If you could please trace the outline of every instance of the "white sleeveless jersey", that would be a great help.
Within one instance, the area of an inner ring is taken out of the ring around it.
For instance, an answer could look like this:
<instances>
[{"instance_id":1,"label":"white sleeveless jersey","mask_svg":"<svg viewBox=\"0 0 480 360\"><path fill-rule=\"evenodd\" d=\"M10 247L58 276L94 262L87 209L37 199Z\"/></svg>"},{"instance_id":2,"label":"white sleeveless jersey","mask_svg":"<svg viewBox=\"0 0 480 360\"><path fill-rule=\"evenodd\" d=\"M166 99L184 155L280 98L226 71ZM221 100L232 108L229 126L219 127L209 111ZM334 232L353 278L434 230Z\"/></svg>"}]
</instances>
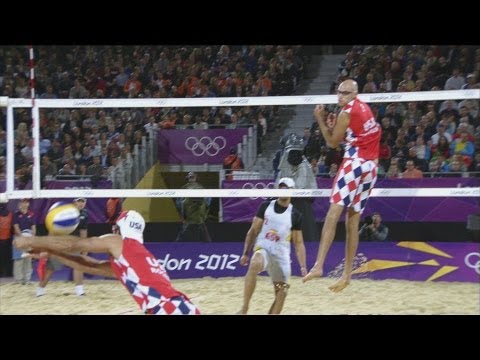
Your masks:
<instances>
[{"instance_id":1,"label":"white sleeveless jersey","mask_svg":"<svg viewBox=\"0 0 480 360\"><path fill-rule=\"evenodd\" d=\"M289 204L286 210L281 214L275 212L274 208L276 200L272 200L265 211L264 218L263 227L256 240L255 249L263 248L267 250L273 250L281 248L286 249L290 255L290 245L292 229L292 214L293 208L292 204Z\"/></svg>"}]
</instances>

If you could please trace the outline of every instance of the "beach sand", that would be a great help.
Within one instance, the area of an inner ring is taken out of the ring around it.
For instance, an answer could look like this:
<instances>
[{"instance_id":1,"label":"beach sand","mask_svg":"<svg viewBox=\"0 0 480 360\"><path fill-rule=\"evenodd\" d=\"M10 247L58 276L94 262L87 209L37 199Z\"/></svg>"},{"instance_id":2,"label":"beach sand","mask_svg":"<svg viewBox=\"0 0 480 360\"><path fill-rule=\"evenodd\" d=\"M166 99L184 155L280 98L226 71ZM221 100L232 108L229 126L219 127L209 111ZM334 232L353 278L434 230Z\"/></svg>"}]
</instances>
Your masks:
<instances>
[{"instance_id":1,"label":"beach sand","mask_svg":"<svg viewBox=\"0 0 480 360\"><path fill-rule=\"evenodd\" d=\"M300 277L291 277L291 285L282 314L313 315L341 315L370 314L401 315L427 314L440 315L453 314L480 315L480 283L440 282L417 282L401 280L377 280L363 279L353 280L348 288L339 293L331 293L327 287L336 280L329 278L315 279L303 285ZM85 283L87 295L80 297L74 295L74 286L73 282L55 281L48 284L46 296L35 298L35 285L21 285L4 281L0 283L0 315L120 315L137 315L142 313L136 303L118 280L90 280ZM239 277L172 280L174 287L188 295L204 314L221 315L233 315L240 309L243 295L243 278ZM273 288L268 277L260 276L257 282L257 287L250 304L249 314L266 314L273 301Z\"/></svg>"}]
</instances>

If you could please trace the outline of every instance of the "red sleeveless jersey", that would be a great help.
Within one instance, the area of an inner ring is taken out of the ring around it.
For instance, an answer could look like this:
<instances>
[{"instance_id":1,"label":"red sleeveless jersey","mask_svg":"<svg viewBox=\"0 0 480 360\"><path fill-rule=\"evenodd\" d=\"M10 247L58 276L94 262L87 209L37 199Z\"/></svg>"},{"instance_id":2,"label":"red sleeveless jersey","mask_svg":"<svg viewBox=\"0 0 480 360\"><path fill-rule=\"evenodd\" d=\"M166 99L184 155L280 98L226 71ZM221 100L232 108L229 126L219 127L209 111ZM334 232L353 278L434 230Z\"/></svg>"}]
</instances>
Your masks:
<instances>
[{"instance_id":1,"label":"red sleeveless jersey","mask_svg":"<svg viewBox=\"0 0 480 360\"><path fill-rule=\"evenodd\" d=\"M342 110L350 115L350 123L347 129L345 139L345 149L344 158L360 158L366 160L374 160L379 158L379 147L381 135L381 127L376 121L370 108L367 104L357 98L356 98L344 106Z\"/></svg>"},{"instance_id":2,"label":"red sleeveless jersey","mask_svg":"<svg viewBox=\"0 0 480 360\"><path fill-rule=\"evenodd\" d=\"M146 248L136 240L125 238L123 241L123 246L122 253L118 259L110 258L111 267L116 276L124 285L143 311L152 308L160 303L161 300L167 300L173 297L179 296L183 296L188 299L185 295L172 287L169 277L164 268Z\"/></svg>"}]
</instances>

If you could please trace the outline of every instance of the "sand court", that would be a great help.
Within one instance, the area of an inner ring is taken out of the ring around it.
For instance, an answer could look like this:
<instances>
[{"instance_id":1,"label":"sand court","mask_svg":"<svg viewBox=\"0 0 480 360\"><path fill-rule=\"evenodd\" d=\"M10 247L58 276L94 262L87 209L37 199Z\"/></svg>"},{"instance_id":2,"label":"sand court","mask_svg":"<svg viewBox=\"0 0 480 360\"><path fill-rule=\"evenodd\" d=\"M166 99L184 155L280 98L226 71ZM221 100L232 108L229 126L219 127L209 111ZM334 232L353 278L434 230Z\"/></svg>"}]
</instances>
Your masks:
<instances>
[{"instance_id":1,"label":"sand court","mask_svg":"<svg viewBox=\"0 0 480 360\"><path fill-rule=\"evenodd\" d=\"M282 314L299 315L365 315L374 314L397 315L445 315L449 314L470 315L480 315L480 283L450 282L419 282L400 280L378 280L362 279L354 280L342 293L332 294L327 287L336 280L329 278L315 279L304 285L299 277L292 277L291 286ZM5 315L142 315L141 311L123 286L117 280L88 280L85 285L87 296L79 297L74 295L74 287L72 282L56 281L49 283L46 296L35 298L35 285L22 285L6 282L0 283L0 314ZM243 293L243 277L207 278L172 280L174 287L188 295L205 315L233 315L240 309ZM257 287L250 304L249 314L266 314L273 300L273 288L267 277L262 276L258 278Z\"/></svg>"}]
</instances>

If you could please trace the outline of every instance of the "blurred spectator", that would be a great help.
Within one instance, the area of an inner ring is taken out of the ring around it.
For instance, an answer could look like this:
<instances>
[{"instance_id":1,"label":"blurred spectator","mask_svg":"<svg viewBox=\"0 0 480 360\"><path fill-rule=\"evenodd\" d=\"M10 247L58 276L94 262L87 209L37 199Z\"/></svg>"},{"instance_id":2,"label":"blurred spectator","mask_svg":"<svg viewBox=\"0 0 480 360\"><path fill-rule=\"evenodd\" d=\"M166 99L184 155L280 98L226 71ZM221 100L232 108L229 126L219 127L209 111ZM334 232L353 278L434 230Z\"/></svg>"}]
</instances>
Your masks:
<instances>
[{"instance_id":1,"label":"blurred spectator","mask_svg":"<svg viewBox=\"0 0 480 360\"><path fill-rule=\"evenodd\" d=\"M365 217L365 221L364 225L360 228L359 233L360 240L373 241L386 241L389 231L388 227L382 223L382 218L379 212L374 212L371 218L370 216Z\"/></svg>"},{"instance_id":2,"label":"blurred spectator","mask_svg":"<svg viewBox=\"0 0 480 360\"><path fill-rule=\"evenodd\" d=\"M399 167L399 162L398 158L395 157L390 160L390 164L387 171L385 175L388 178L398 178L402 177L402 174Z\"/></svg>"},{"instance_id":3,"label":"blurred spectator","mask_svg":"<svg viewBox=\"0 0 480 360\"><path fill-rule=\"evenodd\" d=\"M468 140L468 135L469 135L467 131L463 130L460 135L462 136L452 141L450 148L452 154L461 155L466 166L469 167L473 160L474 150L474 144Z\"/></svg>"},{"instance_id":4,"label":"blurred spectator","mask_svg":"<svg viewBox=\"0 0 480 360\"><path fill-rule=\"evenodd\" d=\"M330 167L332 164L336 164L338 166L340 165L343 159L343 151L341 146L340 145L335 148L328 148L325 161L326 166Z\"/></svg>"},{"instance_id":5,"label":"blurred spectator","mask_svg":"<svg viewBox=\"0 0 480 360\"><path fill-rule=\"evenodd\" d=\"M76 173L77 177L75 178L80 179L89 179L89 177L87 173L87 167L85 163L82 163L78 165Z\"/></svg>"},{"instance_id":6,"label":"blurred spectator","mask_svg":"<svg viewBox=\"0 0 480 360\"><path fill-rule=\"evenodd\" d=\"M34 142L32 138L29 138L27 145L22 148L21 151L22 154L24 158L27 162L33 162L33 152Z\"/></svg>"},{"instance_id":7,"label":"blurred spectator","mask_svg":"<svg viewBox=\"0 0 480 360\"><path fill-rule=\"evenodd\" d=\"M393 145L397 130L395 126L392 125L391 116L390 116L385 115L381 121L382 131L382 137L385 137L386 140L389 145Z\"/></svg>"},{"instance_id":8,"label":"blurred spectator","mask_svg":"<svg viewBox=\"0 0 480 360\"><path fill-rule=\"evenodd\" d=\"M122 210L122 203L120 199L118 198L109 198L106 203L105 214L106 214L107 222L109 225L113 226Z\"/></svg>"},{"instance_id":9,"label":"blurred spectator","mask_svg":"<svg viewBox=\"0 0 480 360\"><path fill-rule=\"evenodd\" d=\"M104 167L101 165L100 160L100 156L94 156L93 158L93 162L87 169L86 174L91 177L90 178L92 185L92 187L96 188L99 180L103 177L104 173Z\"/></svg>"},{"instance_id":10,"label":"blurred spectator","mask_svg":"<svg viewBox=\"0 0 480 360\"><path fill-rule=\"evenodd\" d=\"M4 156L0 156L0 179L4 179L6 175L6 157Z\"/></svg>"},{"instance_id":11,"label":"blurred spectator","mask_svg":"<svg viewBox=\"0 0 480 360\"><path fill-rule=\"evenodd\" d=\"M56 99L57 97L58 96L54 93L54 89L53 86L49 84L49 85L46 86L46 92L45 92L42 94L40 96L41 99Z\"/></svg>"},{"instance_id":12,"label":"blurred spectator","mask_svg":"<svg viewBox=\"0 0 480 360\"><path fill-rule=\"evenodd\" d=\"M312 162L312 160L316 160L320 159L322 146L325 142L321 134L320 129L317 128L311 136L305 136L305 132L311 133L309 128L305 128L304 133L304 140L306 137L306 144L304 150L304 154L308 161Z\"/></svg>"},{"instance_id":13,"label":"blurred spectator","mask_svg":"<svg viewBox=\"0 0 480 360\"><path fill-rule=\"evenodd\" d=\"M442 175L444 176L442 177L461 177L463 169L462 168L462 162L457 159L452 159L448 165L445 169L445 171Z\"/></svg>"},{"instance_id":14,"label":"blurred spectator","mask_svg":"<svg viewBox=\"0 0 480 360\"><path fill-rule=\"evenodd\" d=\"M78 77L74 82L74 86L70 89L69 93L69 97L70 99L79 98L87 98L89 97L89 93L81 83L80 79Z\"/></svg>"},{"instance_id":15,"label":"blurred spectator","mask_svg":"<svg viewBox=\"0 0 480 360\"><path fill-rule=\"evenodd\" d=\"M81 151L81 156L77 161L78 165L83 164L87 167L91 165L93 162L93 158L91 154L91 149L89 146L85 146Z\"/></svg>"},{"instance_id":16,"label":"blurred spectator","mask_svg":"<svg viewBox=\"0 0 480 360\"><path fill-rule=\"evenodd\" d=\"M402 177L405 178L409 179L418 178L423 178L423 172L415 167L415 164L413 160L408 160L406 163L406 170L402 173Z\"/></svg>"},{"instance_id":17,"label":"blurred spectator","mask_svg":"<svg viewBox=\"0 0 480 360\"><path fill-rule=\"evenodd\" d=\"M262 111L259 111L258 116L257 123L259 127L257 130L260 134L262 138L263 137L266 136L267 132L267 121Z\"/></svg>"},{"instance_id":18,"label":"blurred spectator","mask_svg":"<svg viewBox=\"0 0 480 360\"><path fill-rule=\"evenodd\" d=\"M311 136L311 131L309 127L305 127L304 130L304 134L302 138L305 144L307 144Z\"/></svg>"},{"instance_id":19,"label":"blurred spectator","mask_svg":"<svg viewBox=\"0 0 480 360\"><path fill-rule=\"evenodd\" d=\"M209 126L207 122L203 121L201 117L198 115L196 115L194 119L195 121L192 126L193 129L206 130L210 127Z\"/></svg>"},{"instance_id":20,"label":"blurred spectator","mask_svg":"<svg viewBox=\"0 0 480 360\"><path fill-rule=\"evenodd\" d=\"M337 175L338 169L338 165L336 163L332 163L330 166L328 176L329 178L333 178Z\"/></svg>"},{"instance_id":21,"label":"blurred spectator","mask_svg":"<svg viewBox=\"0 0 480 360\"><path fill-rule=\"evenodd\" d=\"M422 171L426 171L427 167L427 163L425 159L422 159L418 158L417 153L416 147L412 147L408 149L408 154L405 160L406 160L407 163L410 159L414 163L416 168Z\"/></svg>"},{"instance_id":22,"label":"blurred spectator","mask_svg":"<svg viewBox=\"0 0 480 360\"><path fill-rule=\"evenodd\" d=\"M429 163L428 172L430 172L433 174L430 176L435 177L439 177L440 173L441 165L442 161L440 159L436 158L437 159L432 159Z\"/></svg>"},{"instance_id":23,"label":"blurred spectator","mask_svg":"<svg viewBox=\"0 0 480 360\"><path fill-rule=\"evenodd\" d=\"M447 90L458 90L462 88L465 84L465 79L460 73L460 72L459 68L454 68L452 72L452 76L446 80L444 89Z\"/></svg>"},{"instance_id":24,"label":"blurred spectator","mask_svg":"<svg viewBox=\"0 0 480 360\"><path fill-rule=\"evenodd\" d=\"M105 145L105 147L102 147L100 157L100 164L104 169L109 167L111 164L111 157L109 153L108 149Z\"/></svg>"},{"instance_id":25,"label":"blurred spectator","mask_svg":"<svg viewBox=\"0 0 480 360\"><path fill-rule=\"evenodd\" d=\"M459 110L459 106L457 102L453 100L446 100L441 103L441 105L439 111L439 113L441 117L446 116L446 117L450 116L454 116L456 120L457 119L459 115L458 108Z\"/></svg>"},{"instance_id":26,"label":"blurred spectator","mask_svg":"<svg viewBox=\"0 0 480 360\"><path fill-rule=\"evenodd\" d=\"M445 125L441 124L439 124L437 128L437 133L436 133L431 137L432 145L437 145L437 144L439 140L442 136L446 138L449 143L451 143L452 139L452 137L449 133L445 131Z\"/></svg>"},{"instance_id":27,"label":"blurred spectator","mask_svg":"<svg viewBox=\"0 0 480 360\"><path fill-rule=\"evenodd\" d=\"M329 169L326 165L325 163L327 148L326 150L326 146L322 146L321 150L320 155L317 162L318 174L323 174L328 173Z\"/></svg>"},{"instance_id":28,"label":"blurred spectator","mask_svg":"<svg viewBox=\"0 0 480 360\"><path fill-rule=\"evenodd\" d=\"M380 167L381 165L384 170L388 168L388 165L392 154L391 153L391 149L387 141L387 134L383 133L382 132L382 136L380 144L379 153L379 165Z\"/></svg>"},{"instance_id":29,"label":"blurred spectator","mask_svg":"<svg viewBox=\"0 0 480 360\"><path fill-rule=\"evenodd\" d=\"M480 152L477 152L474 156L474 160L472 164L471 169L474 172L478 172L477 177L480 177Z\"/></svg>"},{"instance_id":30,"label":"blurred spectator","mask_svg":"<svg viewBox=\"0 0 480 360\"><path fill-rule=\"evenodd\" d=\"M129 78L125 83L123 87L124 92L126 93L128 98L136 98L142 89L142 82L138 79L138 75L136 72L132 72Z\"/></svg>"},{"instance_id":31,"label":"blurred spectator","mask_svg":"<svg viewBox=\"0 0 480 360\"><path fill-rule=\"evenodd\" d=\"M171 112L167 114L159 124L159 126L162 130L175 129L176 127L176 113L175 115Z\"/></svg>"},{"instance_id":32,"label":"blurred spectator","mask_svg":"<svg viewBox=\"0 0 480 360\"><path fill-rule=\"evenodd\" d=\"M49 157L48 155L44 155L41 159L40 175L42 183L45 179L53 179L57 173L57 169L56 165L52 162L51 162Z\"/></svg>"},{"instance_id":33,"label":"blurred spectator","mask_svg":"<svg viewBox=\"0 0 480 360\"><path fill-rule=\"evenodd\" d=\"M238 155L236 150L233 146L230 150L230 154L224 159L223 164L223 168L225 171L227 181L228 180L233 180L233 172L236 170L243 170L244 168L244 164L242 160Z\"/></svg>"},{"instance_id":34,"label":"blurred spectator","mask_svg":"<svg viewBox=\"0 0 480 360\"><path fill-rule=\"evenodd\" d=\"M5 156L6 154L6 149L7 145L6 140L6 133L1 127L0 130L0 156Z\"/></svg>"},{"instance_id":35,"label":"blurred spectator","mask_svg":"<svg viewBox=\"0 0 480 360\"><path fill-rule=\"evenodd\" d=\"M125 172L121 159L117 156L115 156L111 158L112 162L111 166L107 169L107 173L109 177L109 178L112 182L112 188L115 189L120 189L124 188L125 184Z\"/></svg>"},{"instance_id":36,"label":"blurred spectator","mask_svg":"<svg viewBox=\"0 0 480 360\"><path fill-rule=\"evenodd\" d=\"M40 134L40 138L39 147L40 155L43 155L47 153L50 149L52 145L51 146L51 141L47 138L43 137L42 132Z\"/></svg>"},{"instance_id":37,"label":"blurred spectator","mask_svg":"<svg viewBox=\"0 0 480 360\"><path fill-rule=\"evenodd\" d=\"M445 136L440 136L437 144L432 145L431 150L431 154L432 152L431 158L434 159L438 157L438 156L442 156L446 158L450 157L450 146L448 140Z\"/></svg>"},{"instance_id":38,"label":"blurred spectator","mask_svg":"<svg viewBox=\"0 0 480 360\"><path fill-rule=\"evenodd\" d=\"M475 74L473 73L469 73L466 78L466 82L462 87L462 89L476 89L480 88L480 83L477 83L477 79Z\"/></svg>"},{"instance_id":39,"label":"blurred spectator","mask_svg":"<svg viewBox=\"0 0 480 360\"><path fill-rule=\"evenodd\" d=\"M13 220L14 234L16 236L36 236L36 227L33 213L29 210L30 200L28 199L21 199L18 204L18 211L15 212ZM15 282L23 285L30 284L32 272L32 258L26 253L19 250L14 246L12 246L13 274Z\"/></svg>"},{"instance_id":40,"label":"blurred spectator","mask_svg":"<svg viewBox=\"0 0 480 360\"><path fill-rule=\"evenodd\" d=\"M7 203L0 203L0 277L12 277L12 236L13 216L12 212L8 210Z\"/></svg>"},{"instance_id":41,"label":"blurred spectator","mask_svg":"<svg viewBox=\"0 0 480 360\"><path fill-rule=\"evenodd\" d=\"M191 115L187 114L185 114L182 119L182 124L176 124L176 129L192 129L191 122Z\"/></svg>"},{"instance_id":42,"label":"blurred spectator","mask_svg":"<svg viewBox=\"0 0 480 360\"><path fill-rule=\"evenodd\" d=\"M16 172L17 179L18 181L17 185L19 190L24 190L27 184L31 181L32 177L32 170L33 166L32 163L22 163L19 168Z\"/></svg>"},{"instance_id":43,"label":"blurred spectator","mask_svg":"<svg viewBox=\"0 0 480 360\"><path fill-rule=\"evenodd\" d=\"M274 172L274 178L277 178L279 170L280 161L283 156L283 154L285 149L285 145L288 137L288 135L284 135L286 136L281 137L279 143L280 147L276 152L272 160L272 165Z\"/></svg>"},{"instance_id":44,"label":"blurred spectator","mask_svg":"<svg viewBox=\"0 0 480 360\"><path fill-rule=\"evenodd\" d=\"M148 134L149 138L153 138L155 136L156 132L158 129L158 124L157 124L154 116L150 116L148 119L148 123L147 123L144 125L145 133Z\"/></svg>"},{"instance_id":45,"label":"blurred spectator","mask_svg":"<svg viewBox=\"0 0 480 360\"><path fill-rule=\"evenodd\" d=\"M211 238L205 223L208 215L211 198L190 198L178 198L176 204L182 219L182 227L175 241L177 242L190 241L194 241L211 242ZM197 175L190 171L187 175L187 183L181 187L184 189L201 189L205 188L201 184L197 182Z\"/></svg>"}]
</instances>

